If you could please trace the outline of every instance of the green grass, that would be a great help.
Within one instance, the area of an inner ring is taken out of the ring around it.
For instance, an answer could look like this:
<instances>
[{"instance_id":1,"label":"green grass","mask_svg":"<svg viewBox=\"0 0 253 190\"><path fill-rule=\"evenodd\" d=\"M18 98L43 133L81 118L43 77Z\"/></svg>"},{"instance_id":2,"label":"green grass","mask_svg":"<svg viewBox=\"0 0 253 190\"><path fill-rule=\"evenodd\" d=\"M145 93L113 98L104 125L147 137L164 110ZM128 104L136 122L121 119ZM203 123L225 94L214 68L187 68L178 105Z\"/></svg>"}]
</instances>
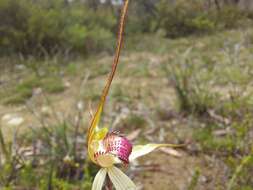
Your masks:
<instances>
[{"instance_id":1,"label":"green grass","mask_svg":"<svg viewBox=\"0 0 253 190\"><path fill-rule=\"evenodd\" d=\"M197 167L194 171L192 178L190 182L190 184L188 188L186 189L191 190L197 189L196 188L196 187L198 183L199 178L201 173L199 169Z\"/></svg>"},{"instance_id":2,"label":"green grass","mask_svg":"<svg viewBox=\"0 0 253 190\"><path fill-rule=\"evenodd\" d=\"M3 102L5 104L20 104L25 103L25 101L29 99L32 95L33 94L33 90L35 87L39 87L40 83L39 79L34 75L29 77L28 77L25 79L20 83L15 86L15 85L3 93L2 92Z\"/></svg>"},{"instance_id":3,"label":"green grass","mask_svg":"<svg viewBox=\"0 0 253 190\"><path fill-rule=\"evenodd\" d=\"M237 150L238 146L237 145L237 140L235 140L233 136L217 137L213 135L213 130L207 129L199 129L194 132L194 139L201 144L202 150L204 152L211 152L219 154L219 153L226 154L234 154Z\"/></svg>"},{"instance_id":4,"label":"green grass","mask_svg":"<svg viewBox=\"0 0 253 190\"><path fill-rule=\"evenodd\" d=\"M65 70L68 75L74 75L78 74L78 67L76 63L69 63L66 67L66 69Z\"/></svg>"},{"instance_id":5,"label":"green grass","mask_svg":"<svg viewBox=\"0 0 253 190\"><path fill-rule=\"evenodd\" d=\"M45 90L46 92L51 93L58 93L63 92L65 88L61 79L62 78L56 77L50 77L43 79L39 82L41 82L41 88Z\"/></svg>"},{"instance_id":6,"label":"green grass","mask_svg":"<svg viewBox=\"0 0 253 190\"><path fill-rule=\"evenodd\" d=\"M85 145L77 141L77 138L82 138L76 131L76 127L68 123L64 122L54 125L41 127L35 130L28 131L25 135L18 136L15 143L32 145L35 141L40 144L35 155L25 156L21 153L17 153L17 155L10 155L7 160L0 165L1 168L0 181L1 188L8 189L16 189L20 188L25 189L29 189L33 188L40 189L48 189L48 188L65 190L74 189L82 189L86 190L91 189L91 184L94 176L98 170L96 166L92 164L82 156L85 148ZM23 161L21 157L26 158ZM32 148L32 146L28 146L28 148ZM83 149L79 147L83 145Z\"/></svg>"},{"instance_id":7,"label":"green grass","mask_svg":"<svg viewBox=\"0 0 253 190\"><path fill-rule=\"evenodd\" d=\"M33 94L33 90L36 88L41 88L44 92L49 93L58 93L64 91L65 88L62 81L60 77L51 76L39 77L34 74L30 75L32 76L27 77L24 79L18 84L8 87L8 89L0 93L1 101L3 103L8 105L9 104L22 104L24 103L31 98Z\"/></svg>"}]
</instances>

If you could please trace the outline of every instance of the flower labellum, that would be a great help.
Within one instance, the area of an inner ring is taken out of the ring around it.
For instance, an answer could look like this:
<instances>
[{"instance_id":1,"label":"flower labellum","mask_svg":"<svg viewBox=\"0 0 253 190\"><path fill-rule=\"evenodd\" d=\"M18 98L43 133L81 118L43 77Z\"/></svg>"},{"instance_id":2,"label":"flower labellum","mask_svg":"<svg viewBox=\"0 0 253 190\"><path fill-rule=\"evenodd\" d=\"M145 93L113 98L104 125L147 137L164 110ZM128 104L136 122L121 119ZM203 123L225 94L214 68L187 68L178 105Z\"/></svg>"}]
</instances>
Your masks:
<instances>
[{"instance_id":1,"label":"flower labellum","mask_svg":"<svg viewBox=\"0 0 253 190\"><path fill-rule=\"evenodd\" d=\"M112 166L115 162L121 162L125 164L129 164L129 155L131 154L132 150L132 145L126 138L115 133L108 133L104 139L98 142L97 143L97 148L94 152L94 158L98 164L104 167L108 167Z\"/></svg>"},{"instance_id":2,"label":"flower labellum","mask_svg":"<svg viewBox=\"0 0 253 190\"><path fill-rule=\"evenodd\" d=\"M112 133L108 135L107 136L104 140L105 142L105 146L109 147L108 148L108 152L112 153L113 154L119 158L120 160L126 164L130 163L129 162L129 155L131 154L132 150L132 145L125 137L117 135L117 134Z\"/></svg>"}]
</instances>

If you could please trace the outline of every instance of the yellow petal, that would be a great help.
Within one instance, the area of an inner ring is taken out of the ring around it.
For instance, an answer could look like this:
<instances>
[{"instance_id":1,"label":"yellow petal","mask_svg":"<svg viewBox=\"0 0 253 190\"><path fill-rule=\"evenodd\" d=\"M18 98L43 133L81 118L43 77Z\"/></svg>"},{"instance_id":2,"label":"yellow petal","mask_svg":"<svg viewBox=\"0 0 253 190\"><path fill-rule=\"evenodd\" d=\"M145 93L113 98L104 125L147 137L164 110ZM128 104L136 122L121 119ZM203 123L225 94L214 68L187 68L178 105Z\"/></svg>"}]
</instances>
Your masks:
<instances>
[{"instance_id":1,"label":"yellow petal","mask_svg":"<svg viewBox=\"0 0 253 190\"><path fill-rule=\"evenodd\" d=\"M103 109L103 103L105 102L101 101L99 105L98 109L93 119L90 127L88 131L88 142L91 142L92 141L94 136L95 130L98 126L100 119L101 114Z\"/></svg>"},{"instance_id":2,"label":"yellow petal","mask_svg":"<svg viewBox=\"0 0 253 190\"><path fill-rule=\"evenodd\" d=\"M98 141L104 139L108 132L108 128L104 127L100 129L96 132L95 131L94 139Z\"/></svg>"},{"instance_id":3,"label":"yellow petal","mask_svg":"<svg viewBox=\"0 0 253 190\"><path fill-rule=\"evenodd\" d=\"M92 142L94 138L95 134L95 130L97 127L99 123L101 114L103 109L104 101L101 101L97 111L92 121L90 128L89 128L87 137L88 139L88 151L90 159L95 163L96 163L94 157L94 151L92 147Z\"/></svg>"},{"instance_id":4,"label":"yellow petal","mask_svg":"<svg viewBox=\"0 0 253 190\"><path fill-rule=\"evenodd\" d=\"M98 173L96 175L94 181L92 185L92 190L102 190L102 189L105 179L107 171L105 168L101 168L103 169L100 169Z\"/></svg>"},{"instance_id":5,"label":"yellow petal","mask_svg":"<svg viewBox=\"0 0 253 190\"><path fill-rule=\"evenodd\" d=\"M136 190L137 188L136 186L130 178L126 175L119 169L113 166L113 167L107 169L109 177L113 184L116 190Z\"/></svg>"},{"instance_id":6,"label":"yellow petal","mask_svg":"<svg viewBox=\"0 0 253 190\"><path fill-rule=\"evenodd\" d=\"M136 159L137 158L138 158L147 154L153 151L157 148L164 147L179 147L183 145L179 145L165 144L147 144L145 145L138 145L134 146L131 154L129 158L129 160L130 162Z\"/></svg>"}]
</instances>

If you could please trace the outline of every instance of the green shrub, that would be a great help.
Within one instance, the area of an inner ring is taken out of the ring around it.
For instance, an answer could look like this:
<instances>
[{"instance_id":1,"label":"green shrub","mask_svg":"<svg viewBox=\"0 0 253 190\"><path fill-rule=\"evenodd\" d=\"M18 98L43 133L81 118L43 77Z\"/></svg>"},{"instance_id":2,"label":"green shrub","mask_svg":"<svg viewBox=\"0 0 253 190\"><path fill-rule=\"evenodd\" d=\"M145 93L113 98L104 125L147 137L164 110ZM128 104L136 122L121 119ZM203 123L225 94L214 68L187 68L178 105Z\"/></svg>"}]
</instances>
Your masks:
<instances>
[{"instance_id":1,"label":"green shrub","mask_svg":"<svg viewBox=\"0 0 253 190\"><path fill-rule=\"evenodd\" d=\"M194 29L198 32L202 33L205 32L209 32L213 31L215 27L215 23L211 20L210 19L207 15L202 15L197 17L193 19L192 19L191 23L190 23Z\"/></svg>"},{"instance_id":2,"label":"green shrub","mask_svg":"<svg viewBox=\"0 0 253 190\"><path fill-rule=\"evenodd\" d=\"M241 10L234 6L226 6L228 7L223 7L220 11L216 12L215 19L217 24L219 28L223 28L228 29L234 28L241 25L245 20L247 16L246 12Z\"/></svg>"},{"instance_id":3,"label":"green shrub","mask_svg":"<svg viewBox=\"0 0 253 190\"><path fill-rule=\"evenodd\" d=\"M41 82L41 86L46 92L51 93L58 93L64 91L65 88L62 80L58 77L47 77L49 78L42 79Z\"/></svg>"},{"instance_id":4,"label":"green shrub","mask_svg":"<svg viewBox=\"0 0 253 190\"><path fill-rule=\"evenodd\" d=\"M154 21L156 13L156 10L154 1L150 0L139 0L137 1L132 1L130 4L129 12L128 17L128 23L126 28L126 32L131 34L134 33L134 34L139 33L149 33L153 31L155 26L154 25Z\"/></svg>"},{"instance_id":5,"label":"green shrub","mask_svg":"<svg viewBox=\"0 0 253 190\"><path fill-rule=\"evenodd\" d=\"M207 9L204 5L203 1L192 1L180 0L173 3L168 3L168 0L161 0L157 7L157 12L158 22L156 28L166 30L166 36L172 38L191 35L194 34L201 34L209 32L212 32L216 30L233 28L241 25L247 18L247 12L240 10L238 7L225 5L218 11L215 9Z\"/></svg>"},{"instance_id":6,"label":"green shrub","mask_svg":"<svg viewBox=\"0 0 253 190\"><path fill-rule=\"evenodd\" d=\"M114 48L114 44L115 34L117 30L117 14L115 14L116 7L111 7L100 5L95 9L91 9L88 4L80 1L75 1L68 3L64 0L44 1L22 0L0 0L0 14L1 18L0 25L0 45L1 51L0 55L19 53L26 55L46 56L58 53L63 53L76 52L82 55L104 51L112 52ZM151 33L161 31L167 37L173 38L178 37L211 32L220 29L232 28L243 24L246 18L252 18L252 13L240 10L234 6L224 6L219 11L206 8L202 0L179 0L175 1L167 0L161 0L156 2L149 0L142 0L138 1L134 1L130 4L130 8L128 16L128 25L125 32L129 34L146 33Z\"/></svg>"},{"instance_id":7,"label":"green shrub","mask_svg":"<svg viewBox=\"0 0 253 190\"><path fill-rule=\"evenodd\" d=\"M174 38L172 37L184 36L205 31L209 31L213 29L214 27L214 23L208 17L201 7L201 3L197 2L193 3L192 1L177 1L172 5L165 0L163 0L159 3L158 8L158 16L159 28L163 28L166 32L166 36Z\"/></svg>"},{"instance_id":8,"label":"green shrub","mask_svg":"<svg viewBox=\"0 0 253 190\"><path fill-rule=\"evenodd\" d=\"M187 49L184 53L180 54L180 58L173 63L169 64L169 66L165 68L169 77L169 80L173 87L176 93L178 101L179 106L179 110L186 113L199 115L206 114L209 110L213 108L219 95L215 93L211 93L208 86L210 85L209 83L210 77L205 70L206 69L200 65L202 64L196 64L191 61L190 53L192 49ZM203 73L201 75L195 73Z\"/></svg>"},{"instance_id":9,"label":"green shrub","mask_svg":"<svg viewBox=\"0 0 253 190\"><path fill-rule=\"evenodd\" d=\"M24 39L26 38L27 19L29 16L29 9L27 5L21 1L17 0L3 0L1 1L0 2L0 15L1 19L0 24L0 37L1 35L0 43L0 47L3 52L1 53L7 53L13 51L21 51L23 48Z\"/></svg>"},{"instance_id":10,"label":"green shrub","mask_svg":"<svg viewBox=\"0 0 253 190\"><path fill-rule=\"evenodd\" d=\"M28 99L32 97L34 88L41 88L44 92L51 93L57 93L61 92L65 90L65 87L62 80L59 76L47 75L43 77L40 77L34 74L31 74L31 75L25 78L16 85L13 86L7 89L3 92L0 95L0 97L2 97L1 101L5 104L21 104L25 103Z\"/></svg>"},{"instance_id":11,"label":"green shrub","mask_svg":"<svg viewBox=\"0 0 253 190\"><path fill-rule=\"evenodd\" d=\"M111 44L116 23L116 19L112 12L106 8L102 8L96 11L87 8L87 7L84 3L76 2L66 5L65 0L49 1L40 1L36 2L29 0L2 0L0 3L0 14L1 18L0 25L0 33L1 37L0 42L0 48L4 50L1 54L20 53L27 55L33 54L34 55L45 56L61 52L69 51L82 53L95 52L106 50L112 50Z\"/></svg>"}]
</instances>

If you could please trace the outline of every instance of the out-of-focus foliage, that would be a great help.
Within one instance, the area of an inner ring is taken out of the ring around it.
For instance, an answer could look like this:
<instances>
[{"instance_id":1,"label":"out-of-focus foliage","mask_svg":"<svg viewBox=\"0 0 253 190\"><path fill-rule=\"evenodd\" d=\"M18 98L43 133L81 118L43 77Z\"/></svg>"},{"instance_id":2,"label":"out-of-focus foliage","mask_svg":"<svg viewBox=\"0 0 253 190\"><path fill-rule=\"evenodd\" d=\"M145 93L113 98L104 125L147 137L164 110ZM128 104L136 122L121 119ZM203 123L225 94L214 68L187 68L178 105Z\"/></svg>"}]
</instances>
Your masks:
<instances>
[{"instance_id":1,"label":"out-of-focus foliage","mask_svg":"<svg viewBox=\"0 0 253 190\"><path fill-rule=\"evenodd\" d=\"M155 6L157 4L152 0L138 0L140 1L135 1L131 2L129 12L128 21L128 25L126 29L128 33L147 33L152 32L154 28L153 27L157 12L156 14L156 12L157 10Z\"/></svg>"},{"instance_id":2,"label":"out-of-focus foliage","mask_svg":"<svg viewBox=\"0 0 253 190\"><path fill-rule=\"evenodd\" d=\"M53 55L56 53L81 53L82 55L104 51L112 51L114 46L112 45L116 35L117 25L117 19L119 16L119 6L107 1L103 4L98 1L72 1L60 0L46 1L38 0L34 1L30 0L0 0L0 14L1 18L0 25L0 46L1 50L0 55L4 55L14 53L20 53L24 55L34 55L38 56ZM157 33L163 36L171 38L186 36L190 35L210 33L215 31L240 26L247 20L252 19L252 13L245 10L241 10L236 3L222 4L217 5L218 7L207 5L208 1L194 0L179 0L175 1L171 0L141 0L131 2L129 11L127 31L128 36L133 36L138 33Z\"/></svg>"},{"instance_id":3,"label":"out-of-focus foliage","mask_svg":"<svg viewBox=\"0 0 253 190\"><path fill-rule=\"evenodd\" d=\"M102 8L96 11L94 11L88 8L83 4L77 3L66 4L63 0L51 1L39 1L35 2L28 0L0 0L0 17L1 15L0 29L1 41L0 39L1 54L10 53L35 54L37 55L67 51L75 51L85 53L95 50L112 48L107 44L112 44L113 30L116 24L116 20L112 12L106 8Z\"/></svg>"},{"instance_id":4,"label":"out-of-focus foliage","mask_svg":"<svg viewBox=\"0 0 253 190\"><path fill-rule=\"evenodd\" d=\"M62 53L77 52L83 54L94 52L107 51L111 52L113 49L112 43L115 38L116 27L118 14L118 6L114 5L108 1L104 4L88 1L86 3L79 1L72 1L72 2L61 0L48 1L17 0L0 0L0 14L1 18L0 25L0 46L1 50L0 55L4 55L12 53L20 53L24 55L35 55L40 56L51 55L57 53ZM235 4L224 5L218 10L211 7L207 7L204 1L192 1L180 0L176 1L168 0L161 0L157 1L151 0L132 1L130 8L127 31L128 34L144 33L150 33L157 32L172 38L190 35L207 33L222 29L231 28L235 27L244 22L246 18L251 18L251 14L240 10Z\"/></svg>"},{"instance_id":5,"label":"out-of-focus foliage","mask_svg":"<svg viewBox=\"0 0 253 190\"><path fill-rule=\"evenodd\" d=\"M90 162L86 159L85 154L84 143L80 141L79 126L72 126L66 122L59 123L50 127L44 126L37 130L33 130L22 137L18 137L16 141L7 142L0 128L0 146L2 150L0 166L1 170L0 179L0 185L1 189L57 189L61 190L78 189L82 189L87 190L91 188L93 177L97 171L96 166L90 164ZM25 144L29 144L24 151L18 146L25 146ZM13 149L16 149L14 154ZM32 151L36 149L33 153Z\"/></svg>"},{"instance_id":6,"label":"out-of-focus foliage","mask_svg":"<svg viewBox=\"0 0 253 190\"><path fill-rule=\"evenodd\" d=\"M242 26L242 23L246 21L249 17L249 13L247 11L239 9L239 7L234 5L229 4L224 6L218 10L210 7L210 8L206 6L204 1L191 1L179 0L171 3L167 0L161 0L157 5L157 12L158 22L156 28L164 30L167 37L172 37L172 38L191 35L194 34L201 34L214 31L231 28L238 26Z\"/></svg>"}]
</instances>

